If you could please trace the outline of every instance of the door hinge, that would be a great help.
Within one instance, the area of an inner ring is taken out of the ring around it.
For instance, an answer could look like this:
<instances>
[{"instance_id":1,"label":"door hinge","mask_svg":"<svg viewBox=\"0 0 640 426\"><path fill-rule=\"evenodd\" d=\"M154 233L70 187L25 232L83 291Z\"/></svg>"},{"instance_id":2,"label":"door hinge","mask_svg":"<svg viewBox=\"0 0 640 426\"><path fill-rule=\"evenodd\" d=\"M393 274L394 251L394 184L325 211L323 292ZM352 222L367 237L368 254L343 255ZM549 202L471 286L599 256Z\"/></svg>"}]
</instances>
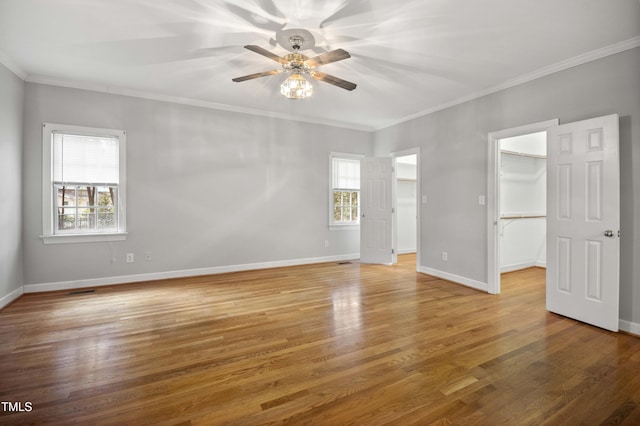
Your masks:
<instances>
[{"instance_id":1,"label":"door hinge","mask_svg":"<svg viewBox=\"0 0 640 426\"><path fill-rule=\"evenodd\" d=\"M395 208L392 208L392 214L396 213L395 212Z\"/></svg>"},{"instance_id":2,"label":"door hinge","mask_svg":"<svg viewBox=\"0 0 640 426\"><path fill-rule=\"evenodd\" d=\"M394 248L393 250L392 248L391 253L394 254L395 252Z\"/></svg>"}]
</instances>

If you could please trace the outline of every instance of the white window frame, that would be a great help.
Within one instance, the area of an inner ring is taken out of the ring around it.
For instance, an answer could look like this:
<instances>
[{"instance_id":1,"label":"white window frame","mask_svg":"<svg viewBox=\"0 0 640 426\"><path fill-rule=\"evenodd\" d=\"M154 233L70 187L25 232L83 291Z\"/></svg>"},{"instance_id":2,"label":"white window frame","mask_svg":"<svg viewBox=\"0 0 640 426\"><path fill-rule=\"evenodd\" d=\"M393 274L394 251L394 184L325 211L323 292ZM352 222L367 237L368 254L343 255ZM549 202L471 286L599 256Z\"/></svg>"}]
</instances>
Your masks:
<instances>
[{"instance_id":1,"label":"white window frame","mask_svg":"<svg viewBox=\"0 0 640 426\"><path fill-rule=\"evenodd\" d=\"M44 244L121 241L126 240L127 233L126 229L126 134L125 130L108 129L52 123L43 123L42 150L43 148L42 200L43 240ZM54 198L58 195L53 192L53 132L68 133L91 136L114 137L118 138L119 144L119 184L116 192L117 198L115 204L118 226L116 231L71 233L67 232L61 233L56 233L56 227L54 221L56 217L55 210L56 202Z\"/></svg>"},{"instance_id":2,"label":"white window frame","mask_svg":"<svg viewBox=\"0 0 640 426\"><path fill-rule=\"evenodd\" d=\"M329 173L328 192L329 206L328 210L329 218L329 230L360 230L360 217L357 223L339 223L334 221L333 212L334 207L333 196L333 159L336 158L358 160L360 160L366 156L359 154L331 152L329 156ZM361 191L358 190L359 194L358 198L358 202L361 203Z\"/></svg>"}]
</instances>

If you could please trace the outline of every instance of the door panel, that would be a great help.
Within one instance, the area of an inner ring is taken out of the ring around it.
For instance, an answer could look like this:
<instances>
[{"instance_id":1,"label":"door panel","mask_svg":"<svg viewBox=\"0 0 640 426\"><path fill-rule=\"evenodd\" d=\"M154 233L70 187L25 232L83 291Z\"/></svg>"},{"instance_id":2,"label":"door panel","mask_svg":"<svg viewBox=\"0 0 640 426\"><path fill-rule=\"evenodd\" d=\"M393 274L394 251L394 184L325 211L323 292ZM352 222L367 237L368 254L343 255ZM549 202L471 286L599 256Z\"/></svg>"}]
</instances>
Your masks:
<instances>
[{"instance_id":1,"label":"door panel","mask_svg":"<svg viewBox=\"0 0 640 426\"><path fill-rule=\"evenodd\" d=\"M392 158L366 158L361 160L361 259L362 263L392 264L392 196L391 192L392 170Z\"/></svg>"},{"instance_id":2,"label":"door panel","mask_svg":"<svg viewBox=\"0 0 640 426\"><path fill-rule=\"evenodd\" d=\"M548 132L548 205L547 231L548 235L547 286L547 310L617 332L619 319L619 192L618 115L612 115L553 127Z\"/></svg>"}]
</instances>

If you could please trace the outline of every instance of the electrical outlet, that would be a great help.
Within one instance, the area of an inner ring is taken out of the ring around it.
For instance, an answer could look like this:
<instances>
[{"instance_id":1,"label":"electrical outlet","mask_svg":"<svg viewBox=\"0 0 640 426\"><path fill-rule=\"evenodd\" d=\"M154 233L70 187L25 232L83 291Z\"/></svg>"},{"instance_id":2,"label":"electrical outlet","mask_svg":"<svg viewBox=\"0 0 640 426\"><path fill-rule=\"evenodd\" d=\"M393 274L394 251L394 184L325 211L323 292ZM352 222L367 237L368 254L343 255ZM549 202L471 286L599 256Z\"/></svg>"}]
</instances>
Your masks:
<instances>
[{"instance_id":1,"label":"electrical outlet","mask_svg":"<svg viewBox=\"0 0 640 426\"><path fill-rule=\"evenodd\" d=\"M480 195L478 201L479 205L484 205L486 204L486 200L484 195Z\"/></svg>"},{"instance_id":2,"label":"electrical outlet","mask_svg":"<svg viewBox=\"0 0 640 426\"><path fill-rule=\"evenodd\" d=\"M126 256L126 262L129 263L133 263L134 261L134 253L127 253Z\"/></svg>"},{"instance_id":3,"label":"electrical outlet","mask_svg":"<svg viewBox=\"0 0 640 426\"><path fill-rule=\"evenodd\" d=\"M145 255L145 261L151 261L152 257L151 258L151 254L150 252L146 252Z\"/></svg>"},{"instance_id":4,"label":"electrical outlet","mask_svg":"<svg viewBox=\"0 0 640 426\"><path fill-rule=\"evenodd\" d=\"M448 259L448 255L446 251L443 251L442 254L442 259L443 261L447 261Z\"/></svg>"},{"instance_id":5,"label":"electrical outlet","mask_svg":"<svg viewBox=\"0 0 640 426\"><path fill-rule=\"evenodd\" d=\"M325 240L325 248L328 248L329 246L329 240Z\"/></svg>"}]
</instances>

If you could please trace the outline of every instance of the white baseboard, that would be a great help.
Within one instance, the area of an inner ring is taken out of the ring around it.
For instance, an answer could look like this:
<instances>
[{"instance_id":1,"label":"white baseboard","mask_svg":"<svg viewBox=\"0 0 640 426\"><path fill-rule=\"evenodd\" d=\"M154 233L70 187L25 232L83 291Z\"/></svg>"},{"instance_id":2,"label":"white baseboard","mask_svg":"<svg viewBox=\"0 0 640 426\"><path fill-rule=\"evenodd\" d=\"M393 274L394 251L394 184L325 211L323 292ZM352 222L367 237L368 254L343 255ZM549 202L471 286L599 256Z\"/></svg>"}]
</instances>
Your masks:
<instances>
[{"instance_id":1,"label":"white baseboard","mask_svg":"<svg viewBox=\"0 0 640 426\"><path fill-rule=\"evenodd\" d=\"M398 249L397 253L400 254L414 254L416 253L416 249L414 248L412 249Z\"/></svg>"},{"instance_id":2,"label":"white baseboard","mask_svg":"<svg viewBox=\"0 0 640 426\"><path fill-rule=\"evenodd\" d=\"M537 266L536 262L523 262L521 263L513 264L501 266L500 268L500 272L502 273L506 273L524 269L532 267Z\"/></svg>"},{"instance_id":3,"label":"white baseboard","mask_svg":"<svg viewBox=\"0 0 640 426\"><path fill-rule=\"evenodd\" d=\"M540 261L534 261L532 262L524 262L515 264L505 265L500 267L500 272L503 273L511 272L528 268L535 267L546 268L546 262Z\"/></svg>"},{"instance_id":4,"label":"white baseboard","mask_svg":"<svg viewBox=\"0 0 640 426\"><path fill-rule=\"evenodd\" d=\"M25 293L22 286L17 289L16 289L4 296L0 298L0 309L4 308L5 307Z\"/></svg>"},{"instance_id":5,"label":"white baseboard","mask_svg":"<svg viewBox=\"0 0 640 426\"><path fill-rule=\"evenodd\" d=\"M635 335L640 336L640 323L636 323L623 320L619 320L619 330L624 331Z\"/></svg>"},{"instance_id":6,"label":"white baseboard","mask_svg":"<svg viewBox=\"0 0 640 426\"><path fill-rule=\"evenodd\" d=\"M205 275L209 275L234 272L282 267L319 263L334 262L358 259L360 254L353 254L349 255L345 255L277 261L203 268L184 270L151 273L109 277L77 280L48 283L28 284L24 286L24 293L31 293L62 290L70 290L82 288L122 284L176 278Z\"/></svg>"},{"instance_id":7,"label":"white baseboard","mask_svg":"<svg viewBox=\"0 0 640 426\"><path fill-rule=\"evenodd\" d=\"M418 271L422 273L430 275L460 284L479 290L486 292L488 292L488 284L468 278L445 272L422 266L419 266Z\"/></svg>"}]
</instances>

